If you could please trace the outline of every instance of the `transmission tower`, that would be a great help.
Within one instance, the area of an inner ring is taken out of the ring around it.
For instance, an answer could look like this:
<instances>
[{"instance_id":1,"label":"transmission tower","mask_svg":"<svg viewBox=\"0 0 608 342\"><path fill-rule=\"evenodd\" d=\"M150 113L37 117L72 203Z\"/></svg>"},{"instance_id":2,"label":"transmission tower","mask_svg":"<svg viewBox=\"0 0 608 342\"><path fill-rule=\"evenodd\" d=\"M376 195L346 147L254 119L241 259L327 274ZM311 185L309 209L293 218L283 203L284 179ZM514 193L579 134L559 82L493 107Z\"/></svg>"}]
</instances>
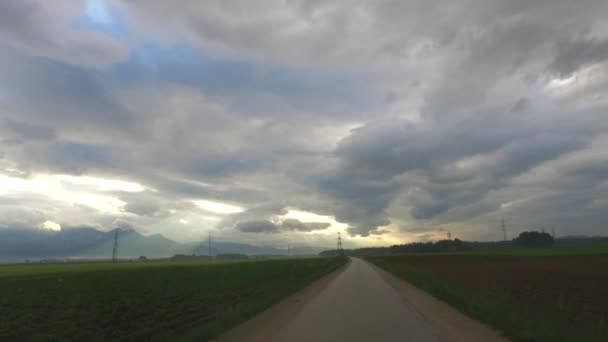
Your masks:
<instances>
[{"instance_id":1,"label":"transmission tower","mask_svg":"<svg viewBox=\"0 0 608 342\"><path fill-rule=\"evenodd\" d=\"M289 257L291 253L291 247L289 243L287 245L287 256Z\"/></svg>"},{"instance_id":2,"label":"transmission tower","mask_svg":"<svg viewBox=\"0 0 608 342\"><path fill-rule=\"evenodd\" d=\"M337 253L339 256L343 256L344 255L344 251L343 249L341 236L340 232L338 232L337 243Z\"/></svg>"},{"instance_id":3,"label":"transmission tower","mask_svg":"<svg viewBox=\"0 0 608 342\"><path fill-rule=\"evenodd\" d=\"M507 228L504 216L502 216L501 223L501 229L503 233L503 238L506 243L507 239Z\"/></svg>"},{"instance_id":4,"label":"transmission tower","mask_svg":"<svg viewBox=\"0 0 608 342\"><path fill-rule=\"evenodd\" d=\"M118 243L119 237L119 229L115 229L114 240L112 255L112 262L117 262Z\"/></svg>"},{"instance_id":5,"label":"transmission tower","mask_svg":"<svg viewBox=\"0 0 608 342\"><path fill-rule=\"evenodd\" d=\"M208 237L208 255L211 260L212 257L211 240L211 232L209 232Z\"/></svg>"},{"instance_id":6,"label":"transmission tower","mask_svg":"<svg viewBox=\"0 0 608 342\"><path fill-rule=\"evenodd\" d=\"M452 240L452 236L450 231L448 231L447 234L447 238L448 240Z\"/></svg>"}]
</instances>

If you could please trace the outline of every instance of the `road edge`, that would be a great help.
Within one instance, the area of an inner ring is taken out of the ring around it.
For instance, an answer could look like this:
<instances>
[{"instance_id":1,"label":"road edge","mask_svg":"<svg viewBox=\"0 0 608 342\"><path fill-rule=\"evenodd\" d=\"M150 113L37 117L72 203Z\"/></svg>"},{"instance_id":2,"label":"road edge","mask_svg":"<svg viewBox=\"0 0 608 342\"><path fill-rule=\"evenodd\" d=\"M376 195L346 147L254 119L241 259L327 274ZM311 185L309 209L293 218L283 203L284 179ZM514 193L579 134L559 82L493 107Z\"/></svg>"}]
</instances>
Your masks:
<instances>
[{"instance_id":1,"label":"road edge","mask_svg":"<svg viewBox=\"0 0 608 342\"><path fill-rule=\"evenodd\" d=\"M316 297L338 276L351 265L352 261L350 257L345 264L336 270L329 273L314 281L309 285L303 289L289 296L253 317L212 340L214 342L262 342L269 341L281 328L285 326L301 311L304 306Z\"/></svg>"},{"instance_id":2,"label":"road edge","mask_svg":"<svg viewBox=\"0 0 608 342\"><path fill-rule=\"evenodd\" d=\"M430 322L433 326L440 334L442 341L451 342L471 342L475 341L486 342L508 342L510 340L495 329L488 325L474 319L464 314L448 304L434 297L426 291L418 288L404 280L368 261L363 260L371 265L376 272L397 292L402 300L410 305L423 317Z\"/></svg>"}]
</instances>

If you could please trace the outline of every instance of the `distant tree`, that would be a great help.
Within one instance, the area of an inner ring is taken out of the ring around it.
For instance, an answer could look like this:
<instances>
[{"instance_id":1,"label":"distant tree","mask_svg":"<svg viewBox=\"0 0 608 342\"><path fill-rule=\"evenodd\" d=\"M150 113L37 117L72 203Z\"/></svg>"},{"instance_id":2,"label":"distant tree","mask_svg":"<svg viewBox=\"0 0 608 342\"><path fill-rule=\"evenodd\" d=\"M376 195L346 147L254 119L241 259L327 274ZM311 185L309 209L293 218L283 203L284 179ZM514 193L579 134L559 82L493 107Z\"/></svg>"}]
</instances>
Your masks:
<instances>
[{"instance_id":1,"label":"distant tree","mask_svg":"<svg viewBox=\"0 0 608 342\"><path fill-rule=\"evenodd\" d=\"M222 259L229 260L231 259L235 260L242 259L246 259L250 258L245 254L233 253L225 253L221 254L221 253L216 255L216 259Z\"/></svg>"},{"instance_id":2,"label":"distant tree","mask_svg":"<svg viewBox=\"0 0 608 342\"><path fill-rule=\"evenodd\" d=\"M535 247L550 246L554 244L554 239L550 234L543 232L533 231L521 232L518 237L512 240L516 245L528 247Z\"/></svg>"}]
</instances>

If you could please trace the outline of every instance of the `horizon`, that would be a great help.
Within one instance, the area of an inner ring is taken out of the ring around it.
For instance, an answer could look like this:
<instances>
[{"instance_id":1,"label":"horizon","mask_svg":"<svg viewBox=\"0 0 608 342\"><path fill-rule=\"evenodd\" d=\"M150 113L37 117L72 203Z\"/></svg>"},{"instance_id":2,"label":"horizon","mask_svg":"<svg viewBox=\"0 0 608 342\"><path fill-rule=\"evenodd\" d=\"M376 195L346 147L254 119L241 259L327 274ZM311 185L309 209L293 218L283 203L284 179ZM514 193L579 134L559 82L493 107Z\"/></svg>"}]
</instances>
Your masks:
<instances>
[{"instance_id":1,"label":"horizon","mask_svg":"<svg viewBox=\"0 0 608 342\"><path fill-rule=\"evenodd\" d=\"M173 7L160 0L136 3L124 0L27 0L0 2L0 229L43 229L58 231L82 226L104 231L125 226L145 235L159 234L178 243L198 242L210 233L225 241L261 246L285 246L294 242L310 246L333 246L339 231L350 248L384 246L442 239L448 234L465 241L502 241L501 221L504 217L512 238L522 230L555 230L558 236L603 236L608 230L608 31L603 14L608 12L608 3L584 0L585 6L565 2L549 6L543 3L466 0L428 4L423 1L334 3L190 1Z\"/></svg>"},{"instance_id":2,"label":"horizon","mask_svg":"<svg viewBox=\"0 0 608 342\"><path fill-rule=\"evenodd\" d=\"M546 231L542 229L537 230L533 229L521 229L510 232L506 240L502 239L490 240L465 240L461 239L457 236L438 236L437 239L419 240L404 242L393 245L367 245L352 247L355 248L379 248L410 244L423 243L431 243L443 241L450 241L460 240L466 242L492 243L497 242L510 242L522 233L527 232L536 232L548 234L557 240L563 239L590 238L608 238L608 235L604 234L588 235L584 234L566 235L559 235L554 231ZM207 243L209 236L203 237L199 240L185 241L174 240L161 233L148 233L142 232L132 227L117 227L107 230L101 230L95 227L83 226L78 226L74 227L64 227L58 230L41 227L17 228L4 228L8 230L16 231L27 230L45 232L52 234L57 234L72 230L93 230L102 233L111 233L117 230L121 232L133 232L144 237L150 237L159 236L172 242L180 244L194 244ZM220 236L212 236L212 242L242 244L254 247L271 247L279 250L283 249L287 250L286 246L272 244L258 245L250 245L245 242L237 242L224 239ZM323 248L330 250L336 246L325 246L302 244L298 244L298 242L290 242L286 244L294 248L310 247L318 249ZM344 238L341 243L345 243Z\"/></svg>"}]
</instances>

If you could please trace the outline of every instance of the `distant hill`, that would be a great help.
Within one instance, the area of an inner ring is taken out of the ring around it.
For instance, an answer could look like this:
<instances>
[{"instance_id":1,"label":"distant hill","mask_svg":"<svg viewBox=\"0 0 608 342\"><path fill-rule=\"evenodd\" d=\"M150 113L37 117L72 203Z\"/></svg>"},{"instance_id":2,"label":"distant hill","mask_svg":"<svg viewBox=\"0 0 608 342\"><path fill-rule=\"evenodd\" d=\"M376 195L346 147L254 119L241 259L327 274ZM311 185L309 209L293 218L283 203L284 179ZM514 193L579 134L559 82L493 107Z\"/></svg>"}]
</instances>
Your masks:
<instances>
[{"instance_id":1,"label":"distant hill","mask_svg":"<svg viewBox=\"0 0 608 342\"><path fill-rule=\"evenodd\" d=\"M258 255L287 255L287 249L280 249L268 246L257 246L246 244L221 241L213 241L212 246L212 255L223 254L235 254ZM323 249L307 246L298 246L292 248L290 252L291 255L316 255ZM193 246L194 253L202 255L208 255L208 246L206 241L204 241Z\"/></svg>"},{"instance_id":2,"label":"distant hill","mask_svg":"<svg viewBox=\"0 0 608 342\"><path fill-rule=\"evenodd\" d=\"M111 258L115 230L107 231L101 231L88 227L80 227L78 228L67 228L60 231L53 231L40 229L8 228L0 228L0 261L16 261L25 260L78 258L89 259ZM208 251L206 241L193 243L178 243L159 234L145 236L132 229L119 229L119 243L118 254L119 258L136 258L140 256L145 256L149 258L161 258L170 257L176 254L199 254L206 255ZM260 246L222 241L212 241L212 254L281 255L285 255L287 250L264 246ZM321 249L305 246L292 248L291 255L311 255L319 253Z\"/></svg>"},{"instance_id":3,"label":"distant hill","mask_svg":"<svg viewBox=\"0 0 608 342\"><path fill-rule=\"evenodd\" d=\"M188 253L193 251L186 245L178 243L159 234L147 236L142 235L134 230L119 230L118 256L121 258L136 258L140 256L153 257L151 258L169 257L175 254ZM113 247L115 230L105 233L109 237L105 239L98 244L91 248L84 250L80 256L90 258L101 258L110 256Z\"/></svg>"},{"instance_id":4,"label":"distant hill","mask_svg":"<svg viewBox=\"0 0 608 342\"><path fill-rule=\"evenodd\" d=\"M49 258L111 258L115 230L105 232L86 227L53 231L38 229L8 228L0 229L0 260L9 260L38 259ZM145 255L151 257L168 257L176 253L190 252L187 245L183 245L159 235L144 236L131 229L119 229L119 257L130 258Z\"/></svg>"}]
</instances>

